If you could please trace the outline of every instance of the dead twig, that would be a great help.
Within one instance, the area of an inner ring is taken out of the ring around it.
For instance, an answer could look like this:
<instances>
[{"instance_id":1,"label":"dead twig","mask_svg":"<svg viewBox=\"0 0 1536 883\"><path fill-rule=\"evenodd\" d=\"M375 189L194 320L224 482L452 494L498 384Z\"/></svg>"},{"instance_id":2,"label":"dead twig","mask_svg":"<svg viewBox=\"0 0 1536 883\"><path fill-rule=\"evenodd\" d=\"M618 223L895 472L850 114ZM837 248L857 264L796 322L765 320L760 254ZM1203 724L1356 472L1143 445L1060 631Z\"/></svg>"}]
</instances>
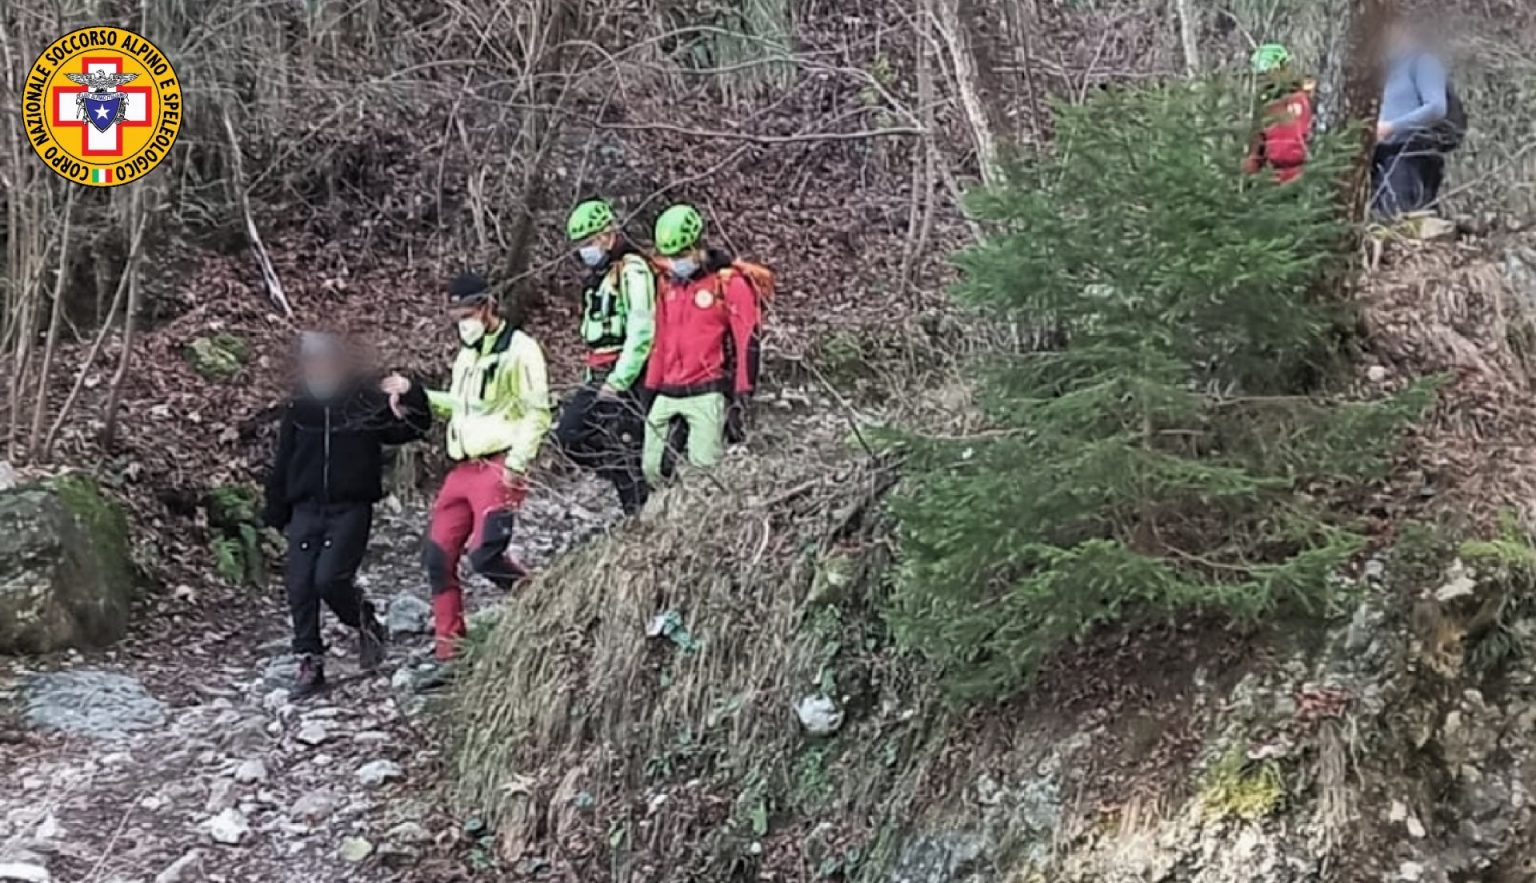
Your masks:
<instances>
[{"instance_id":1,"label":"dead twig","mask_svg":"<svg viewBox=\"0 0 1536 883\"><path fill-rule=\"evenodd\" d=\"M233 180L232 186L244 218L249 244L259 265L269 297L286 318L291 319L295 316L256 225L245 183L239 140L227 110L222 113L222 121L228 136L231 151Z\"/></svg>"}]
</instances>

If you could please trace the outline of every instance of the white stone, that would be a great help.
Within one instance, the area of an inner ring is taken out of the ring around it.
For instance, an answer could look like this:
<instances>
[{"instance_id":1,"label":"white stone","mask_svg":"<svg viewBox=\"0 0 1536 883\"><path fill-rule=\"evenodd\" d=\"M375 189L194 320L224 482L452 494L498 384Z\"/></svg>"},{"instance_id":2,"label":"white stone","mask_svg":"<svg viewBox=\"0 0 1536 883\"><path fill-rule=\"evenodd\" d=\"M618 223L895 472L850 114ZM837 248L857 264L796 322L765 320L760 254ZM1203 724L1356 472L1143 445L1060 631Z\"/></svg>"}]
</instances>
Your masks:
<instances>
[{"instance_id":1,"label":"white stone","mask_svg":"<svg viewBox=\"0 0 1536 883\"><path fill-rule=\"evenodd\" d=\"M34 833L34 839L41 841L55 840L64 836L64 830L54 815L50 811L38 825Z\"/></svg>"},{"instance_id":2,"label":"white stone","mask_svg":"<svg viewBox=\"0 0 1536 883\"><path fill-rule=\"evenodd\" d=\"M195 866L200 865L202 854L201 850L193 849L169 865L154 878L154 883L186 883L190 880L187 875Z\"/></svg>"},{"instance_id":3,"label":"white stone","mask_svg":"<svg viewBox=\"0 0 1536 883\"><path fill-rule=\"evenodd\" d=\"M827 736L833 734L842 726L844 719L843 712L831 698L820 694L803 697L796 706L795 710L801 724L811 736Z\"/></svg>"},{"instance_id":4,"label":"white stone","mask_svg":"<svg viewBox=\"0 0 1536 883\"><path fill-rule=\"evenodd\" d=\"M308 721L301 727L296 735L297 740L305 745L317 746L326 742L331 738L331 733L327 725L321 720Z\"/></svg>"},{"instance_id":5,"label":"white stone","mask_svg":"<svg viewBox=\"0 0 1536 883\"><path fill-rule=\"evenodd\" d=\"M296 818L312 821L318 821L328 816L334 811L336 802L334 798L322 791L314 791L299 797L290 808L289 815Z\"/></svg>"},{"instance_id":6,"label":"white stone","mask_svg":"<svg viewBox=\"0 0 1536 883\"><path fill-rule=\"evenodd\" d=\"M1380 383L1387 378L1387 372L1384 367L1377 365L1373 365L1368 369L1367 374L1369 380L1376 383Z\"/></svg>"},{"instance_id":7,"label":"white stone","mask_svg":"<svg viewBox=\"0 0 1536 883\"><path fill-rule=\"evenodd\" d=\"M1399 879L1411 883L1419 880L1423 877L1424 869L1420 863L1409 861L1405 861L1400 865L1399 872Z\"/></svg>"},{"instance_id":8,"label":"white stone","mask_svg":"<svg viewBox=\"0 0 1536 883\"><path fill-rule=\"evenodd\" d=\"M347 837L342 840L339 852L340 857L347 862L355 864L365 861L375 851L372 843L363 837Z\"/></svg>"},{"instance_id":9,"label":"white stone","mask_svg":"<svg viewBox=\"0 0 1536 883\"><path fill-rule=\"evenodd\" d=\"M1416 839L1423 839L1426 835L1426 831L1422 823L1416 816L1411 815L1406 818L1405 822L1408 833Z\"/></svg>"},{"instance_id":10,"label":"white stone","mask_svg":"<svg viewBox=\"0 0 1536 883\"><path fill-rule=\"evenodd\" d=\"M250 831L249 823L243 814L234 808L229 808L204 822L204 828L215 842L226 845L238 845Z\"/></svg>"},{"instance_id":11,"label":"white stone","mask_svg":"<svg viewBox=\"0 0 1536 883\"><path fill-rule=\"evenodd\" d=\"M432 836L426 828L415 822L407 821L396 825L386 833L386 837L391 843L406 845L423 844L432 840Z\"/></svg>"},{"instance_id":12,"label":"white stone","mask_svg":"<svg viewBox=\"0 0 1536 883\"><path fill-rule=\"evenodd\" d=\"M18 883L52 883L52 877L47 868L36 864L13 862L0 863L0 881L18 881Z\"/></svg>"},{"instance_id":13,"label":"white stone","mask_svg":"<svg viewBox=\"0 0 1536 883\"><path fill-rule=\"evenodd\" d=\"M266 781L268 774L265 764L259 759L249 759L244 761L235 769L233 776L236 782L243 784L253 784Z\"/></svg>"},{"instance_id":14,"label":"white stone","mask_svg":"<svg viewBox=\"0 0 1536 883\"><path fill-rule=\"evenodd\" d=\"M376 787L390 781L404 777L404 772L400 765L392 761L384 760L378 760L366 764L358 769L356 774L359 781L364 785L370 787Z\"/></svg>"}]
</instances>

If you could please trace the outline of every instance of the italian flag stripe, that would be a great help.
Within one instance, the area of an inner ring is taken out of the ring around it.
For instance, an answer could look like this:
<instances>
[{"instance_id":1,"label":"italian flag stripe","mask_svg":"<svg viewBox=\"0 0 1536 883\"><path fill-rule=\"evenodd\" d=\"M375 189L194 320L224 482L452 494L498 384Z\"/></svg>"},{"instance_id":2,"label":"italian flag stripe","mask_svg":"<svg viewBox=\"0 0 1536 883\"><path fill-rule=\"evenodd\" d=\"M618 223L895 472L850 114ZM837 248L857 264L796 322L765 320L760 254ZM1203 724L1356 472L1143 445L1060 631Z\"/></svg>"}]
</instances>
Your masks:
<instances>
[{"instance_id":1,"label":"italian flag stripe","mask_svg":"<svg viewBox=\"0 0 1536 883\"><path fill-rule=\"evenodd\" d=\"M92 181L95 183L112 183L112 169L92 169Z\"/></svg>"}]
</instances>

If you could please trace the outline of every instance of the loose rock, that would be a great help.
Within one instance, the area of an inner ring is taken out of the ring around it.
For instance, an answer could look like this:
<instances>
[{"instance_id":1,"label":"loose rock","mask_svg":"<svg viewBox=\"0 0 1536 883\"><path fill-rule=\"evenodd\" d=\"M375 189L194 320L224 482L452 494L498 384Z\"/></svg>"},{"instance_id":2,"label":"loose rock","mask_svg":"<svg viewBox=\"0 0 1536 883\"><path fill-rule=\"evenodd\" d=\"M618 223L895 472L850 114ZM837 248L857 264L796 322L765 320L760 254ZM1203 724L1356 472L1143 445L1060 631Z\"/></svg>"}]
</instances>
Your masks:
<instances>
[{"instance_id":1,"label":"loose rock","mask_svg":"<svg viewBox=\"0 0 1536 883\"><path fill-rule=\"evenodd\" d=\"M394 597L389 603L386 620L386 624L391 634L404 635L426 634L432 631L432 611L429 603L411 594L403 593Z\"/></svg>"},{"instance_id":2,"label":"loose rock","mask_svg":"<svg viewBox=\"0 0 1536 883\"><path fill-rule=\"evenodd\" d=\"M318 821L327 817L335 810L336 800L326 792L316 791L301 796L291 807L289 813L291 817L312 821Z\"/></svg>"},{"instance_id":3,"label":"loose rock","mask_svg":"<svg viewBox=\"0 0 1536 883\"><path fill-rule=\"evenodd\" d=\"M796 707L796 714L805 730L812 736L827 736L836 732L843 724L844 714L834 701L825 695L818 694L802 698Z\"/></svg>"},{"instance_id":4,"label":"loose rock","mask_svg":"<svg viewBox=\"0 0 1536 883\"><path fill-rule=\"evenodd\" d=\"M402 778L404 773L399 764L386 760L369 762L357 770L357 777L364 786L376 787L388 781Z\"/></svg>"},{"instance_id":5,"label":"loose rock","mask_svg":"<svg viewBox=\"0 0 1536 883\"><path fill-rule=\"evenodd\" d=\"M265 765L260 759L252 759L242 762L236 769L233 775L236 782L243 784L253 784L267 780L268 774Z\"/></svg>"},{"instance_id":6,"label":"loose rock","mask_svg":"<svg viewBox=\"0 0 1536 883\"><path fill-rule=\"evenodd\" d=\"M328 727L323 721L314 720L305 723L296 734L296 739L303 744L311 746L317 746L326 742L331 738L331 733Z\"/></svg>"},{"instance_id":7,"label":"loose rock","mask_svg":"<svg viewBox=\"0 0 1536 883\"><path fill-rule=\"evenodd\" d=\"M190 879L187 874L200 870L202 850L194 849L185 854L163 870L154 878L154 883L189 883Z\"/></svg>"},{"instance_id":8,"label":"loose rock","mask_svg":"<svg viewBox=\"0 0 1536 883\"><path fill-rule=\"evenodd\" d=\"M432 836L428 830L416 822L406 821L392 827L385 835L387 840L394 844L407 845L416 845L426 843L432 840Z\"/></svg>"},{"instance_id":9,"label":"loose rock","mask_svg":"<svg viewBox=\"0 0 1536 883\"><path fill-rule=\"evenodd\" d=\"M248 820L238 809L228 808L204 823L205 828L215 842L226 845L238 845L250 832Z\"/></svg>"},{"instance_id":10,"label":"loose rock","mask_svg":"<svg viewBox=\"0 0 1536 883\"><path fill-rule=\"evenodd\" d=\"M49 871L43 866L27 863L13 863L0 863L0 881L19 881L19 883L52 883L52 877Z\"/></svg>"},{"instance_id":11,"label":"loose rock","mask_svg":"<svg viewBox=\"0 0 1536 883\"><path fill-rule=\"evenodd\" d=\"M373 854L374 848L373 844L365 838L357 837L347 837L342 840L339 854L342 859L350 863L361 863Z\"/></svg>"}]
</instances>

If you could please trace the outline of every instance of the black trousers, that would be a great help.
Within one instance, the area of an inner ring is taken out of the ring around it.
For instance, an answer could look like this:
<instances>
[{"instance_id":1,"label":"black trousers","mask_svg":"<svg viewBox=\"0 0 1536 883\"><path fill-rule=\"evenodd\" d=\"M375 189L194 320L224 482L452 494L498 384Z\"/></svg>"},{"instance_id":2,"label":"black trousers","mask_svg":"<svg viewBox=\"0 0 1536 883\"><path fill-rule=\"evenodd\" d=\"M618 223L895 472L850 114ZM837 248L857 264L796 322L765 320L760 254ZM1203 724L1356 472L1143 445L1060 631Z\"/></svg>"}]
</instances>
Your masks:
<instances>
[{"instance_id":1,"label":"black trousers","mask_svg":"<svg viewBox=\"0 0 1536 883\"><path fill-rule=\"evenodd\" d=\"M1371 208L1376 217L1390 218L1431 207L1437 201L1444 175L1445 157L1433 145L1421 139L1411 139L1403 143L1377 145L1373 155Z\"/></svg>"},{"instance_id":2,"label":"black trousers","mask_svg":"<svg viewBox=\"0 0 1536 883\"><path fill-rule=\"evenodd\" d=\"M614 485L625 513L633 514L643 507L649 493L640 465L646 406L643 396L632 390L612 399L599 398L600 383L591 383L574 392L563 404L554 436L563 451L574 463L593 470Z\"/></svg>"},{"instance_id":3,"label":"black trousers","mask_svg":"<svg viewBox=\"0 0 1536 883\"><path fill-rule=\"evenodd\" d=\"M342 623L355 629L360 625L364 607L362 594L355 584L355 577L366 553L373 515L370 503L325 506L300 506L295 509L287 530L286 588L294 634L292 649L297 655L323 654L325 649L321 636L320 622L322 600Z\"/></svg>"}]
</instances>

